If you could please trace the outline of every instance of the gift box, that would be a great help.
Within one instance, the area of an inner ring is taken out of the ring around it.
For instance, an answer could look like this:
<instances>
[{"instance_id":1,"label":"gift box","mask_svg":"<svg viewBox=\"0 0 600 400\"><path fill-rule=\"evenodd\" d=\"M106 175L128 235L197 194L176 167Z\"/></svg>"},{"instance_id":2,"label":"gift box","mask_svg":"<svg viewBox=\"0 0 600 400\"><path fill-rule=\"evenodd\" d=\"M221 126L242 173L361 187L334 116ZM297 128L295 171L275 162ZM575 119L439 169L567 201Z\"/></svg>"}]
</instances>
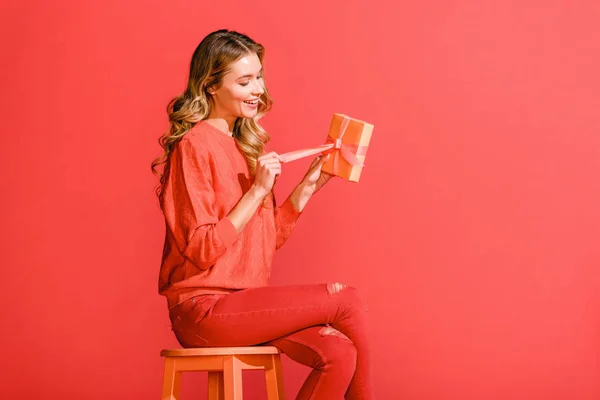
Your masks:
<instances>
[{"instance_id":1,"label":"gift box","mask_svg":"<svg viewBox=\"0 0 600 400\"><path fill-rule=\"evenodd\" d=\"M334 146L322 154L332 153L329 160L322 166L321 171L338 176L353 182L358 182L363 169L367 151L374 127L374 125L368 123L357 119L351 118L343 114L336 113L333 116L326 141L326 143L330 143Z\"/></svg>"},{"instance_id":2,"label":"gift box","mask_svg":"<svg viewBox=\"0 0 600 400\"><path fill-rule=\"evenodd\" d=\"M283 162L288 162L293 160L320 153L324 155L331 153L330 159L321 167L321 171L358 183L363 169L367 151L374 127L374 125L361 120L352 118L344 114L335 113L331 122L325 144L317 147L289 152L284 154L279 154Z\"/></svg>"}]
</instances>

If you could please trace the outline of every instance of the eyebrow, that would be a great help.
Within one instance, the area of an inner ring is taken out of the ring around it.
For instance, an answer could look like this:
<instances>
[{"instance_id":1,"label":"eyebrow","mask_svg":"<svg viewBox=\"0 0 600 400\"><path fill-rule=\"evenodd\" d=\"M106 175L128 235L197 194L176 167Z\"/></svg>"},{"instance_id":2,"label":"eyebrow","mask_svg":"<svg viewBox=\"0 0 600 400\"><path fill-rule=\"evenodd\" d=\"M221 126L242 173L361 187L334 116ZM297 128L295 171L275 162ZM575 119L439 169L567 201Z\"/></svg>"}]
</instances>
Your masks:
<instances>
[{"instance_id":1,"label":"eyebrow","mask_svg":"<svg viewBox=\"0 0 600 400\"><path fill-rule=\"evenodd\" d=\"M254 75L250 74L245 74L247 75L240 76L238 79L249 77L251 77ZM260 69L259 73L262 72L263 72L264 67Z\"/></svg>"}]
</instances>

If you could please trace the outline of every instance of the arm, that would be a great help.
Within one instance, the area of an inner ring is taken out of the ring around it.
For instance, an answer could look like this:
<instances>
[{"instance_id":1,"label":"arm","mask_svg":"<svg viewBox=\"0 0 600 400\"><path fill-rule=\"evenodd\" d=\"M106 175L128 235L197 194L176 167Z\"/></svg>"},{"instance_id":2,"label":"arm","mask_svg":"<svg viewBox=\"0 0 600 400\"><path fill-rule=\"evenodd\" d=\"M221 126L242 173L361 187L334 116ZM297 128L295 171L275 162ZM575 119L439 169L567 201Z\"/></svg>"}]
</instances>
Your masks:
<instances>
[{"instance_id":1,"label":"arm","mask_svg":"<svg viewBox=\"0 0 600 400\"><path fill-rule=\"evenodd\" d=\"M313 191L303 183L300 183L292 192L290 195L281 206L277 207L275 203L275 197L274 197L275 210L274 208L276 231L276 249L278 249L286 242L295 226L298 219L304 210L308 201L313 196Z\"/></svg>"},{"instance_id":2,"label":"arm","mask_svg":"<svg viewBox=\"0 0 600 400\"><path fill-rule=\"evenodd\" d=\"M311 164L308 171L300 183L286 200L280 207L275 207L275 217L277 234L276 249L280 248L285 242L290 235L299 217L303 211L310 198L322 188L334 175L321 172L322 165L330 158L329 154L324 157L320 156L315 159ZM273 195L273 200L275 205L275 199Z\"/></svg>"}]
</instances>

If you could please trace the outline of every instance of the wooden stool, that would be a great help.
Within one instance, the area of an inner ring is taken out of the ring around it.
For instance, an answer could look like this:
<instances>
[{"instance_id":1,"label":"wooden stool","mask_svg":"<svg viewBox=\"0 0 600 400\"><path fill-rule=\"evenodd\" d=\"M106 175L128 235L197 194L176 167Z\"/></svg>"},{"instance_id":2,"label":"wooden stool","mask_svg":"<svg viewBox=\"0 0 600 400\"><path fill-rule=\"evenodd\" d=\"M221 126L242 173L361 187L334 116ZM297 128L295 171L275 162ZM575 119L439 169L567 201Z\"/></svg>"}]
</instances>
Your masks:
<instances>
[{"instance_id":1,"label":"wooden stool","mask_svg":"<svg viewBox=\"0 0 600 400\"><path fill-rule=\"evenodd\" d=\"M268 400L285 400L279 349L273 346L253 346L251 347L221 347L170 349L161 351L161 356L165 357L165 365L162 395L162 400L180 400L179 394L182 372L191 371L208 371L208 400L237 400L242 399L242 370L264 369L265 372Z\"/></svg>"}]
</instances>

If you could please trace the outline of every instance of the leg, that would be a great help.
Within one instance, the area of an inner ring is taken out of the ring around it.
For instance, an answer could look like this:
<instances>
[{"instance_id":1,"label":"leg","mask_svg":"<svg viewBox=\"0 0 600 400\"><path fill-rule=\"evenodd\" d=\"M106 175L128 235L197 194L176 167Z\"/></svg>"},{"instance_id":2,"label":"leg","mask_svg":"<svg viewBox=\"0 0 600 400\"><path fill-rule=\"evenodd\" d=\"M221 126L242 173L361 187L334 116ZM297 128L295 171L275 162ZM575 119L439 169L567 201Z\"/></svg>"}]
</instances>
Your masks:
<instances>
[{"instance_id":1,"label":"leg","mask_svg":"<svg viewBox=\"0 0 600 400\"><path fill-rule=\"evenodd\" d=\"M224 361L224 368L223 372L224 384L224 400L242 400L242 369L239 360L235 356L231 356Z\"/></svg>"},{"instance_id":2,"label":"leg","mask_svg":"<svg viewBox=\"0 0 600 400\"><path fill-rule=\"evenodd\" d=\"M285 396L280 355L276 354L269 357L270 361L265 369L265 378L267 385L267 396L268 400L277 399L284 400Z\"/></svg>"},{"instance_id":3,"label":"leg","mask_svg":"<svg viewBox=\"0 0 600 400\"><path fill-rule=\"evenodd\" d=\"M333 333L335 329L322 326L313 326L272 341L268 344L278 347L289 357L295 361L313 368L313 369L300 390L297 399L342 399L355 373L357 351L352 341Z\"/></svg>"},{"instance_id":4,"label":"leg","mask_svg":"<svg viewBox=\"0 0 600 400\"><path fill-rule=\"evenodd\" d=\"M181 316L182 322L175 330L178 337L185 338L184 346L245 346L265 343L309 327L319 325L329 325L342 333L352 341L357 351L357 368L347 393L348 398L371 399L372 395L369 354L369 346L365 319L366 307L355 288L337 284L319 284L315 285L271 286L248 289L222 296L201 319L179 314L178 310L173 310L172 321ZM179 309L184 311L186 306Z\"/></svg>"},{"instance_id":5,"label":"leg","mask_svg":"<svg viewBox=\"0 0 600 400\"><path fill-rule=\"evenodd\" d=\"M208 371L208 400L224 400L224 384L223 371Z\"/></svg>"},{"instance_id":6,"label":"leg","mask_svg":"<svg viewBox=\"0 0 600 400\"><path fill-rule=\"evenodd\" d=\"M172 358L166 358L165 363L162 394L162 400L177 400L179 399L181 379L181 372L175 370L175 360Z\"/></svg>"}]
</instances>

